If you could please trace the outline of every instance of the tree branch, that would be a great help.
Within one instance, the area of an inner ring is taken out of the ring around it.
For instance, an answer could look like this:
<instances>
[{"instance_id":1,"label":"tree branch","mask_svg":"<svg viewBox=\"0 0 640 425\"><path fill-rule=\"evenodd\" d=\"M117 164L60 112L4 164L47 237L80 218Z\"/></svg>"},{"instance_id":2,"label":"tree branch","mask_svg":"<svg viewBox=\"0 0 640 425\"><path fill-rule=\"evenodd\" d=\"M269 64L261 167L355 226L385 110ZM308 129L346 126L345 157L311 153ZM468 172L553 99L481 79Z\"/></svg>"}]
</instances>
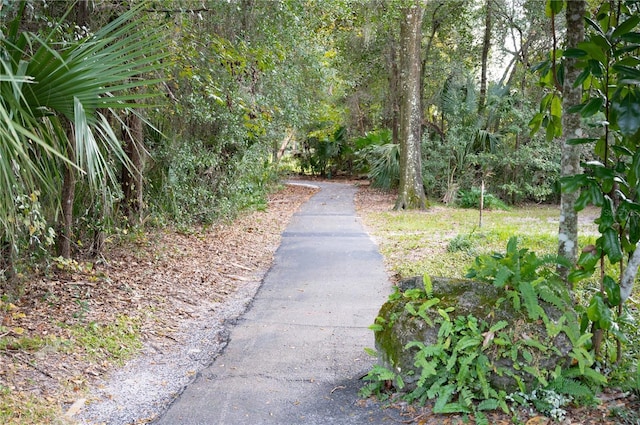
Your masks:
<instances>
[{"instance_id":1,"label":"tree branch","mask_svg":"<svg viewBox=\"0 0 640 425\"><path fill-rule=\"evenodd\" d=\"M177 9L158 9L154 8L148 9L144 9L145 12L154 13L163 13L168 14L183 13L187 12L188 13L211 12L214 10L203 7L202 8L194 9L185 9L181 8Z\"/></svg>"}]
</instances>

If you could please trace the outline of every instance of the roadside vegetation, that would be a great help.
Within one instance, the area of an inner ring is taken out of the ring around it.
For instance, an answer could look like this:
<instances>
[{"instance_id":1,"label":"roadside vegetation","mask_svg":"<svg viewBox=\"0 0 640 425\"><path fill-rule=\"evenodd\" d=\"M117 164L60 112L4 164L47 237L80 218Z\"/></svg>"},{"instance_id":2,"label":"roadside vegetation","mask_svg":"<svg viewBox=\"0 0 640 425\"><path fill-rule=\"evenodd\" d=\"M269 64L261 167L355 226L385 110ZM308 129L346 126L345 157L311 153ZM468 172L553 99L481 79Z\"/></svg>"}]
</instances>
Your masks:
<instances>
[{"instance_id":1,"label":"roadside vegetation","mask_svg":"<svg viewBox=\"0 0 640 425\"><path fill-rule=\"evenodd\" d=\"M462 208L435 204L426 212L418 211L399 213L394 211L380 212L367 216L367 223L373 227L380 244L381 251L389 263L390 269L398 278L402 278L425 274L458 278L464 277L475 257L479 255L503 251L510 237L517 235L522 245L540 254L553 254L557 248L558 210L557 206L532 204L516 207L511 207L508 211L497 209L483 211L483 224L479 227L479 213L478 209ZM597 233L597 227L593 222L597 213L591 209L583 214L580 239L582 247L594 243Z\"/></svg>"},{"instance_id":2,"label":"roadside vegetation","mask_svg":"<svg viewBox=\"0 0 640 425\"><path fill-rule=\"evenodd\" d=\"M397 192L399 207L422 206L425 193L433 205L428 211L383 212L370 217L392 270L400 277L416 275L464 276L476 257L518 251L508 241L517 236L517 246L544 258L562 251L577 266L562 279L575 288L576 303L583 307L581 335L593 334L585 349L612 368L608 384L637 388L638 331L635 280L640 260L640 155L637 142L640 136L640 59L640 4L635 1L487 0L389 1L328 0L323 2L250 0L197 2L188 0L47 2L26 0L0 3L0 371L28 369L74 391L85 382L39 364L60 364L58 354L79 353L99 365L98 375L140 348L148 321L158 320L156 308L140 300L174 300L175 274L157 289L152 282L168 263L183 262L181 247L153 250L162 238L177 241L211 237L218 227L248 212L264 211L279 180L293 172L329 179L346 176L368 179L374 187ZM0 421L41 423L41 417L23 418L53 391L0 372ZM581 209L580 231L574 244L571 226L558 231L556 203L567 216ZM479 274L499 282L515 270L500 264L498 277L487 270ZM399 92L406 87L413 87L411 103ZM408 179L417 196L404 191ZM482 202L486 209L481 219L476 211Z\"/></svg>"},{"instance_id":3,"label":"roadside vegetation","mask_svg":"<svg viewBox=\"0 0 640 425\"><path fill-rule=\"evenodd\" d=\"M549 275L543 272L545 262L556 255L559 211L556 205L533 204L510 207L508 211L497 209L483 211L483 224L479 227L479 210L434 203L427 211L403 212L392 211L394 194L365 189L359 196L360 213L379 246L391 274L396 281L417 276L459 278L468 277L471 269L479 282L492 275L487 284L495 283L497 269L490 271L487 264L493 262L535 271L536 279ZM640 337L636 323L640 317L637 301L631 301L624 310L629 316L615 325L625 334L623 348L624 356L618 360L604 357L594 358L586 352L588 363L603 376L594 380L581 378L569 386L569 380L557 381L552 388L540 386L538 391L510 394L494 392L485 400L482 395L482 375L477 375L474 367L467 375L446 361L454 357L463 363L466 355L471 359L478 355L473 347L466 352L447 352L441 365L436 353L437 346L422 347L423 358L416 357L416 365L437 369L440 377L453 373L445 384L454 382L461 393L438 406L438 398L446 388L432 381L420 391L404 392L395 372L375 366L367 378L369 383L362 390L363 395L375 394L392 405L403 400L410 400L425 409L416 408L414 415L448 414L459 420L471 420L475 423L492 423L501 417L489 412L496 408L510 423L525 423L527 419L547 417L561 424L563 420L582 420L586 423L636 424L639 420L636 397L640 394L640 370L638 366ZM580 249L594 245L599 230L594 222L600 211L589 207L580 214ZM499 335L499 326L484 329L482 324L486 317L478 317L475 326L470 322L451 322L452 329L469 340L477 334L480 345L489 332ZM601 291L597 278L580 282L573 292L579 312L586 312L593 294ZM617 332L608 332L604 349L608 356L616 352ZM409 296L416 297L416 312L423 303L438 306L431 297L417 290ZM464 391L471 391L466 395L477 402L465 409L462 399ZM365 206L377 202L387 208L370 209ZM599 402L598 396L615 399L615 403ZM580 335L579 318L574 320L576 336ZM449 341L453 350L457 340L453 333ZM517 252L519 256L517 267L512 261ZM637 300L640 293L637 288L632 299ZM502 347L511 351L514 347L509 343ZM371 329L383 329L377 322ZM400 296L394 291L389 300ZM523 406L535 413L521 410ZM471 396L475 391L480 391L480 395ZM511 252L504 250L511 244ZM367 201L368 196L378 201ZM510 287L516 283L509 280Z\"/></svg>"}]
</instances>

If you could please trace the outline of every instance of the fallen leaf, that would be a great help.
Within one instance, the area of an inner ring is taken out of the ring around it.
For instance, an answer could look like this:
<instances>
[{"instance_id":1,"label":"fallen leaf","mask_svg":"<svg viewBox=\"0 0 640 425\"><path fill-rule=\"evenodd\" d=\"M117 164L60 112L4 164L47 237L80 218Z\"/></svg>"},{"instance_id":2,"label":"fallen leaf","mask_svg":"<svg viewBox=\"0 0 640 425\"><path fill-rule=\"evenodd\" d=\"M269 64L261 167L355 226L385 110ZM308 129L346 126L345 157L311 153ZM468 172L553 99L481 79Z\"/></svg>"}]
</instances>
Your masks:
<instances>
[{"instance_id":1,"label":"fallen leaf","mask_svg":"<svg viewBox=\"0 0 640 425\"><path fill-rule=\"evenodd\" d=\"M542 416L535 416L537 417L530 418L526 423L526 425L547 425L550 423L550 419L546 417Z\"/></svg>"},{"instance_id":2,"label":"fallen leaf","mask_svg":"<svg viewBox=\"0 0 640 425\"><path fill-rule=\"evenodd\" d=\"M64 415L64 417L69 418L71 418L79 412L85 404L86 403L86 399L84 398L80 398L73 403Z\"/></svg>"}]
</instances>

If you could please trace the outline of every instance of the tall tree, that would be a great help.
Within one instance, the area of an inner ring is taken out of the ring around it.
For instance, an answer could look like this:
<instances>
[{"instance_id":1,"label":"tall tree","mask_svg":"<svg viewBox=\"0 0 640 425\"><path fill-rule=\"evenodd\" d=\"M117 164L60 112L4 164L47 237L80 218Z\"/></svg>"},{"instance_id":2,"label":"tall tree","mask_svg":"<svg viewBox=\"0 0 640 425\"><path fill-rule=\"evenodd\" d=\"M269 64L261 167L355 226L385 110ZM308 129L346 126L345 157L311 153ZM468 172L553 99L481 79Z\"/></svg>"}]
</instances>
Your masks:
<instances>
[{"instance_id":1,"label":"tall tree","mask_svg":"<svg viewBox=\"0 0 640 425\"><path fill-rule=\"evenodd\" d=\"M481 61L481 70L480 93L478 103L478 109L481 110L485 107L487 91L487 73L489 53L491 45L492 19L492 0L486 0L485 13L485 25Z\"/></svg>"},{"instance_id":2,"label":"tall tree","mask_svg":"<svg viewBox=\"0 0 640 425\"><path fill-rule=\"evenodd\" d=\"M425 208L426 202L422 178L421 140L422 111L421 106L421 47L423 10L419 0L403 9L400 28L400 184L395 209L416 209Z\"/></svg>"},{"instance_id":3,"label":"tall tree","mask_svg":"<svg viewBox=\"0 0 640 425\"><path fill-rule=\"evenodd\" d=\"M582 85L573 86L582 70L576 66L577 59L568 57L565 63L565 79L562 87L563 95L562 105L564 112L562 119L563 136L560 141L561 145L561 176L572 176L581 173L579 145L567 144L568 139L585 137L581 128L581 118L579 113L568 113L569 108L582 103ZM568 259L575 264L578 253L578 215L575 209L575 205L579 195L578 191L568 193L562 190L561 197L559 228L559 239L558 254ZM567 1L566 12L567 29L566 34L566 48L576 48L584 40L585 34L584 28L585 0ZM560 265L558 271L565 280L568 276L569 269Z\"/></svg>"}]
</instances>

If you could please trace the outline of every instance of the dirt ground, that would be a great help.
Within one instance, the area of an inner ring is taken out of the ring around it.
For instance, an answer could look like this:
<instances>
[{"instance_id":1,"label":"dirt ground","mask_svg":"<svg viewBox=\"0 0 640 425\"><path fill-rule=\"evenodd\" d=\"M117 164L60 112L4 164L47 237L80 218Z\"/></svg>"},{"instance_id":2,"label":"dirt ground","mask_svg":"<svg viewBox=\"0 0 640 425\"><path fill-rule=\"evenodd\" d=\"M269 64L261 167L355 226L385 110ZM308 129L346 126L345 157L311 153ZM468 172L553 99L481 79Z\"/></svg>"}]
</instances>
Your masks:
<instances>
[{"instance_id":1,"label":"dirt ground","mask_svg":"<svg viewBox=\"0 0 640 425\"><path fill-rule=\"evenodd\" d=\"M231 223L222 223L186 233L167 228L112 238L99 261L63 263L26 282L19 298L0 301L3 334L0 349L0 391L1 405L30 409L34 401L59 412L59 423L147 423L155 418L152 411L134 419L135 412L119 422L103 417L90 419L82 414L88 405L99 403L98 397L109 399L109 382L114 375L124 385L138 378L117 375L123 364L106 354L106 348L92 351L78 350L75 342L81 337L74 329L106 326L118 322L124 315L141 331L143 346L140 352L154 362L162 362L164 356L186 350L196 365L183 365L186 375L196 373L191 369L206 361L211 361L210 353L199 354L188 344L190 333L205 332L213 350L224 346L225 330L197 329L192 325L203 317L211 317L234 300L243 305L228 313L236 316L270 265L282 232L292 215L314 192L313 188L289 185L270 196L267 209L244 215ZM590 409L572 409L565 424L639 423L610 420L607 416L611 407L638 409L637 403L621 393L605 394L603 405ZM370 189L366 183L359 181L360 191L355 202L360 214L392 209L394 196ZM401 410L406 419L403 423L428 424L463 423L463 418L455 416L433 416L428 407L418 408L397 403L389 408ZM45 423L25 412L14 412L9 424ZM522 424L537 425L552 423L546 418L524 412ZM512 423L512 417L495 414L492 424ZM226 317L218 317L221 327Z\"/></svg>"}]
</instances>

